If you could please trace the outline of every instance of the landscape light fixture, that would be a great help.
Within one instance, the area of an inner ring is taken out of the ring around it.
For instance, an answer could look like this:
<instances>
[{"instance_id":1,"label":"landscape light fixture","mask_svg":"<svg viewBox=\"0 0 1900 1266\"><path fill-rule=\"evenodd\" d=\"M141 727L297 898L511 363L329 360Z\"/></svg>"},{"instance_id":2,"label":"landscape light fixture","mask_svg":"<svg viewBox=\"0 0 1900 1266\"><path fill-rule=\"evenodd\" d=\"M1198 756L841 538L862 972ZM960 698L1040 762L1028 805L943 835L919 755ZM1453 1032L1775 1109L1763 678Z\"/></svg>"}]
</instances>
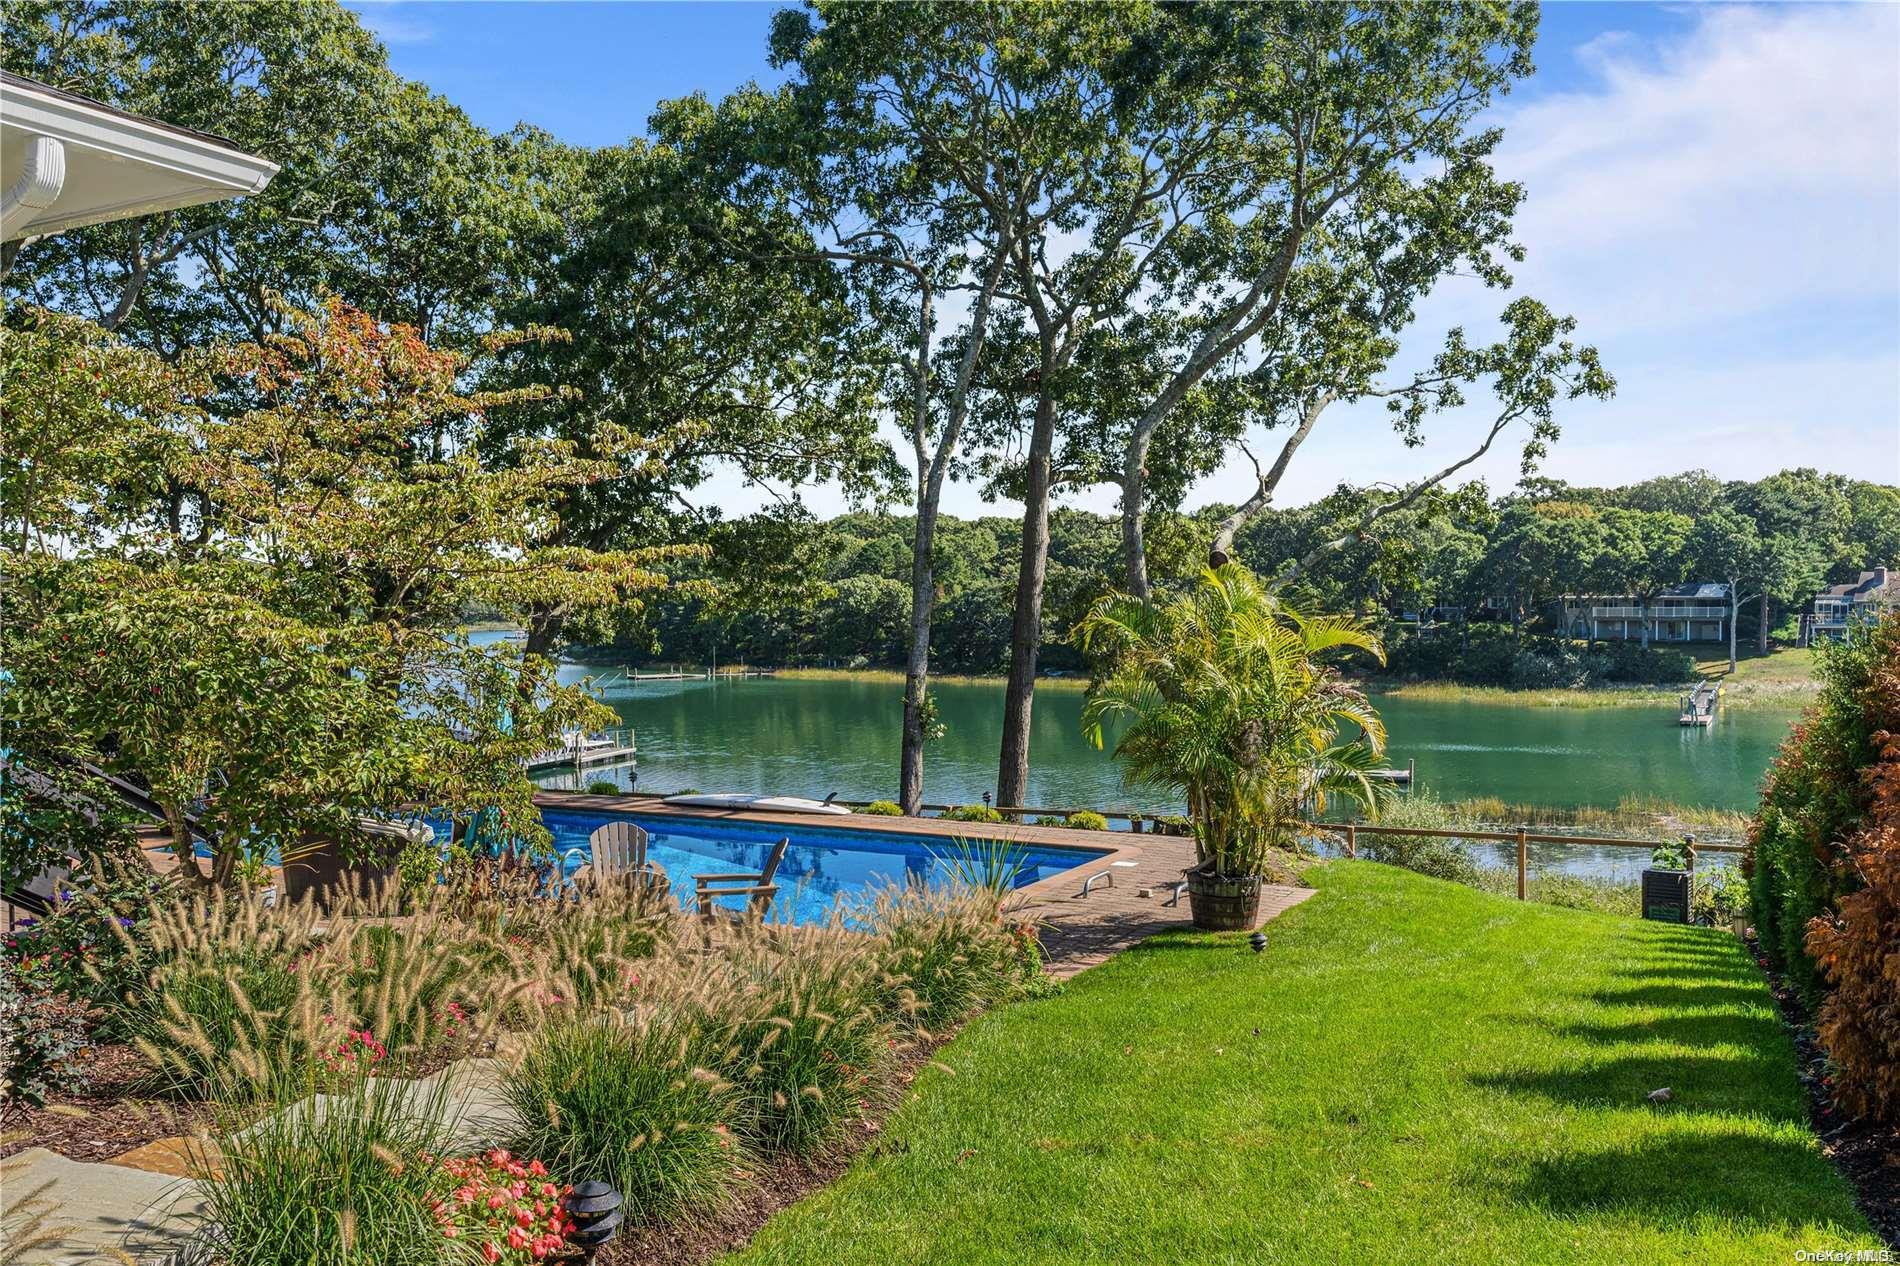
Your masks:
<instances>
[{"instance_id":1,"label":"landscape light fixture","mask_svg":"<svg viewBox=\"0 0 1900 1266\"><path fill-rule=\"evenodd\" d=\"M1264 931L1256 930L1251 935L1249 939L1252 948L1255 953L1263 952L1268 942Z\"/></svg>"},{"instance_id":2,"label":"landscape light fixture","mask_svg":"<svg viewBox=\"0 0 1900 1266\"><path fill-rule=\"evenodd\" d=\"M622 1196L606 1182L590 1180L575 1185L562 1199L561 1204L575 1225L568 1237L569 1242L582 1249L582 1262L591 1263L600 1249L614 1237L623 1219Z\"/></svg>"}]
</instances>

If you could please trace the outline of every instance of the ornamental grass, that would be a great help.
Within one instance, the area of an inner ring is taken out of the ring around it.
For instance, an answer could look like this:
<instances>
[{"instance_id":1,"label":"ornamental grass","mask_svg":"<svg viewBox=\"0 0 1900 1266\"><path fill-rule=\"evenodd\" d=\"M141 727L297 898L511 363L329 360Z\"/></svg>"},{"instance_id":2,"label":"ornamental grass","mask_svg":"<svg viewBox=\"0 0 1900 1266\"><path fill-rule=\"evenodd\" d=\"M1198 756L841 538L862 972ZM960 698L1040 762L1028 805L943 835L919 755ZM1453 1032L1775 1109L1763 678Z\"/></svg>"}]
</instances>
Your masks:
<instances>
[{"instance_id":1,"label":"ornamental grass","mask_svg":"<svg viewBox=\"0 0 1900 1266\"><path fill-rule=\"evenodd\" d=\"M891 1089L894 1034L890 1020L878 1005L877 988L882 972L876 941L835 924L821 927L755 926L736 935L725 956L699 978L704 982L694 999L707 1026L719 1035L724 1069L742 1094L741 1130L748 1142L766 1152L808 1155L822 1151L841 1137L847 1125L886 1101Z\"/></svg>"},{"instance_id":2,"label":"ornamental grass","mask_svg":"<svg viewBox=\"0 0 1900 1266\"><path fill-rule=\"evenodd\" d=\"M565 1178L605 1180L622 1193L629 1219L652 1220L679 1217L719 1205L735 1181L743 1157L729 1125L740 1112L740 1092L719 1072L712 1037L698 1015L654 1005L556 1020L534 1036L525 1053L504 1078L502 1091L516 1118L510 1141L517 1154L536 1156Z\"/></svg>"},{"instance_id":3,"label":"ornamental grass","mask_svg":"<svg viewBox=\"0 0 1900 1266\"><path fill-rule=\"evenodd\" d=\"M892 885L876 890L852 909L849 920L874 936L881 964L876 996L902 1037L927 1039L945 1031L982 1009L1011 997L1040 977L1040 952L1031 925L1010 916L997 896L984 888L959 885L937 888Z\"/></svg>"}]
</instances>

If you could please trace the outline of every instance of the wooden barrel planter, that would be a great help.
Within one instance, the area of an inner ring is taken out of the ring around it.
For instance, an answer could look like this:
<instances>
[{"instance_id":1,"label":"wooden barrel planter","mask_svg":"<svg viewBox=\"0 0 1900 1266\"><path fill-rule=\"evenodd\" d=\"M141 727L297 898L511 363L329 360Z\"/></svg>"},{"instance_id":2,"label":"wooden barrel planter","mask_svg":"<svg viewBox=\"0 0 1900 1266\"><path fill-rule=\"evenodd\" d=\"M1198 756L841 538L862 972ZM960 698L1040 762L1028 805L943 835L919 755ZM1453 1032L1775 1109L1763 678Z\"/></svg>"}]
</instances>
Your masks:
<instances>
[{"instance_id":1,"label":"wooden barrel planter","mask_svg":"<svg viewBox=\"0 0 1900 1266\"><path fill-rule=\"evenodd\" d=\"M1258 924L1263 882L1260 876L1223 876L1196 870L1186 875L1192 924L1195 928L1210 931L1240 931L1252 929Z\"/></svg>"},{"instance_id":2,"label":"wooden barrel planter","mask_svg":"<svg viewBox=\"0 0 1900 1266\"><path fill-rule=\"evenodd\" d=\"M409 844L433 839L433 829L423 823L404 823L361 817L357 822L357 838L346 843L326 836L306 835L282 863L285 897L293 902L310 893L318 905L327 908L339 891L368 896L390 885L394 879L398 854Z\"/></svg>"}]
</instances>

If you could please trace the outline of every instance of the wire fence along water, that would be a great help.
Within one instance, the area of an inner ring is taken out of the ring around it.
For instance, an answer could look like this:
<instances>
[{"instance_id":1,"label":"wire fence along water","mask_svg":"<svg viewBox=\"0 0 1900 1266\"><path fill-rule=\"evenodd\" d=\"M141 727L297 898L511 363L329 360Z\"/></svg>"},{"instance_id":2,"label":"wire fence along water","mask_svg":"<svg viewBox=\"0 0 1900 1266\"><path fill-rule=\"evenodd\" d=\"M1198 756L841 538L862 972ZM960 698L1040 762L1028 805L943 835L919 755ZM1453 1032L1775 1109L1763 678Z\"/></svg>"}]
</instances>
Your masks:
<instances>
[{"instance_id":1,"label":"wire fence along water","mask_svg":"<svg viewBox=\"0 0 1900 1266\"><path fill-rule=\"evenodd\" d=\"M1685 849L1692 872L1698 860L1740 856L1747 848L1741 840L1695 833L1653 838L1590 834L1586 828L1533 830L1526 824L1480 824L1443 828L1391 827L1370 823L1309 822L1302 842L1315 854L1357 858L1361 838L1380 835L1444 840L1469 852L1477 866L1515 871L1520 898L1534 874L1634 883L1650 862L1650 854L1661 847ZM1183 833L1178 818L1130 809L1088 809L1054 806L991 806L984 805L1011 822L1067 818L1082 812L1094 813L1132 832ZM963 806L924 802L919 811L928 814L943 814ZM830 803L860 810L875 802L834 798Z\"/></svg>"}]
</instances>

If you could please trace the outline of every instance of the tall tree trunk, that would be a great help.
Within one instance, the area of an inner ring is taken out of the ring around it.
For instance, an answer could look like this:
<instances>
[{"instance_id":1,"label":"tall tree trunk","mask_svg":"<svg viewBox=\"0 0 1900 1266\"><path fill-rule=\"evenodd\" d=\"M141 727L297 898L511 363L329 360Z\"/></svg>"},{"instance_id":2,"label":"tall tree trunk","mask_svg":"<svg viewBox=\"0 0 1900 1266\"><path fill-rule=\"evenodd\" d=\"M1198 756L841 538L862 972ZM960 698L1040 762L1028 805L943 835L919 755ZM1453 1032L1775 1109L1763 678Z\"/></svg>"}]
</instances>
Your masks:
<instances>
[{"instance_id":1,"label":"tall tree trunk","mask_svg":"<svg viewBox=\"0 0 1900 1266\"><path fill-rule=\"evenodd\" d=\"M1759 596L1759 604L1758 653L1765 656L1769 649L1769 595L1765 589Z\"/></svg>"},{"instance_id":2,"label":"tall tree trunk","mask_svg":"<svg viewBox=\"0 0 1900 1266\"><path fill-rule=\"evenodd\" d=\"M931 627L935 600L933 560L934 536L938 515L938 496L923 494L926 481L920 478L920 495L913 539L912 593L910 639L907 656L900 759L899 804L904 814L914 816L920 813L923 793L924 750L928 737L925 731Z\"/></svg>"},{"instance_id":3,"label":"tall tree trunk","mask_svg":"<svg viewBox=\"0 0 1900 1266\"><path fill-rule=\"evenodd\" d=\"M1046 387L1039 395L1027 463L1022 547L1012 632L1010 670L1006 687L1004 723L996 791L998 805L1025 804L1034 687L1041 634L1042 598L1047 566L1055 402Z\"/></svg>"},{"instance_id":4,"label":"tall tree trunk","mask_svg":"<svg viewBox=\"0 0 1900 1266\"><path fill-rule=\"evenodd\" d=\"M934 538L946 461L956 442L956 424L960 419L961 392L955 402L935 459L926 464L929 398L930 342L934 317L931 286L919 282L918 351L914 371L911 437L917 468L917 510L913 527L911 617L900 739L899 806L905 815L918 816L922 802L930 640L934 609ZM995 284L993 279L979 300L973 318L972 351L982 343L982 325ZM1001 261L992 266L992 278L1001 277ZM966 356L966 367L973 366L974 355Z\"/></svg>"},{"instance_id":5,"label":"tall tree trunk","mask_svg":"<svg viewBox=\"0 0 1900 1266\"><path fill-rule=\"evenodd\" d=\"M946 408L944 423L933 455L928 440L929 425L930 341L934 320L932 291L921 271L916 274L919 282L919 323L911 438L917 467L918 501L913 536L912 605L900 747L899 806L906 815L918 815L922 803L930 641L936 596L934 580L934 542L943 484L967 414L968 394L987 335L987 323L995 294L1009 263L1009 238L1006 234L999 242L973 308L961 365Z\"/></svg>"},{"instance_id":6,"label":"tall tree trunk","mask_svg":"<svg viewBox=\"0 0 1900 1266\"><path fill-rule=\"evenodd\" d=\"M1123 475L1121 521L1126 591L1146 604L1151 598L1151 586L1146 564L1144 530L1142 517L1145 492L1145 449L1138 456L1131 453L1131 460Z\"/></svg>"},{"instance_id":7,"label":"tall tree trunk","mask_svg":"<svg viewBox=\"0 0 1900 1266\"><path fill-rule=\"evenodd\" d=\"M1650 641L1649 601L1648 596L1643 596L1640 603L1641 629L1641 645L1646 649L1650 646Z\"/></svg>"}]
</instances>

